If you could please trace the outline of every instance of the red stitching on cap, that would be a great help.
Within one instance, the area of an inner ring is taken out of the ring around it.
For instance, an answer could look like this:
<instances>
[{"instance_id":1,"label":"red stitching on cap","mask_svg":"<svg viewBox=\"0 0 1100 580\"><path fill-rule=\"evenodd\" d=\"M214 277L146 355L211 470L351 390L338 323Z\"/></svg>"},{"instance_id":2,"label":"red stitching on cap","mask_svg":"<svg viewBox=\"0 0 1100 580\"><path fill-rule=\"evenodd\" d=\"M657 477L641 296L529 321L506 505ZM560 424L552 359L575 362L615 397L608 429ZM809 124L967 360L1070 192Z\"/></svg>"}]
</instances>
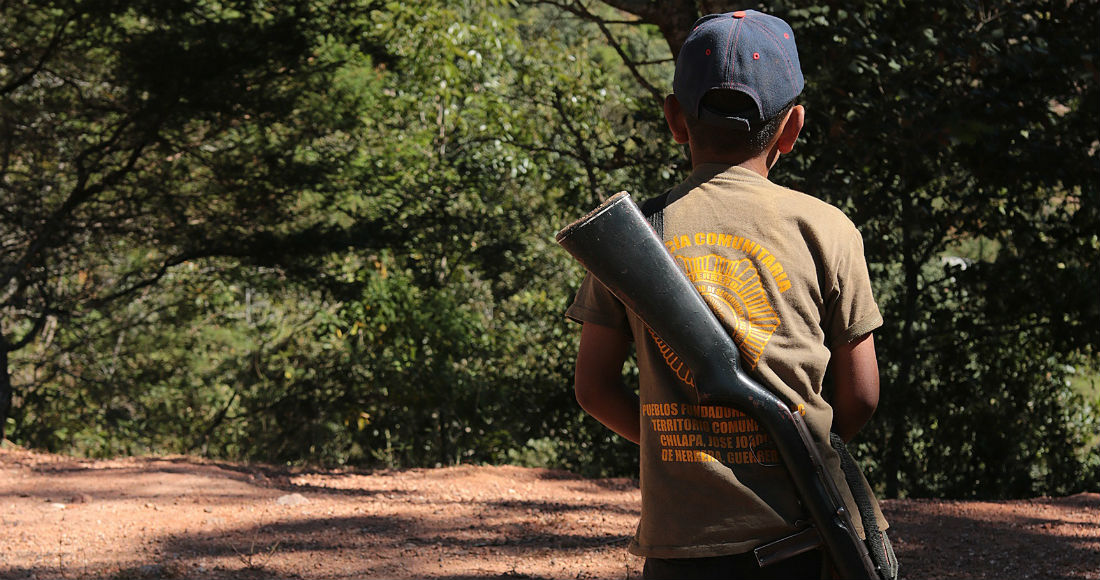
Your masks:
<instances>
[{"instance_id":1,"label":"red stitching on cap","mask_svg":"<svg viewBox=\"0 0 1100 580\"><path fill-rule=\"evenodd\" d=\"M743 28L743 25L735 25L737 24L731 26L727 37L726 50L727 58L730 55L737 54L737 48ZM734 58L729 58L728 68L732 70L734 63Z\"/></svg>"},{"instance_id":2,"label":"red stitching on cap","mask_svg":"<svg viewBox=\"0 0 1100 580\"><path fill-rule=\"evenodd\" d=\"M707 48L709 49L706 49L705 53L708 57L711 53L711 49Z\"/></svg>"},{"instance_id":3,"label":"red stitching on cap","mask_svg":"<svg viewBox=\"0 0 1100 580\"><path fill-rule=\"evenodd\" d=\"M753 58L754 60L758 60L760 59L760 55L758 52L754 52L753 54Z\"/></svg>"},{"instance_id":4,"label":"red stitching on cap","mask_svg":"<svg viewBox=\"0 0 1100 580\"><path fill-rule=\"evenodd\" d=\"M773 35L771 31L765 26L759 24L758 29L769 37L772 43L779 49L780 54L784 56L782 60L788 74L788 79L791 83L792 88L795 85L794 80L795 76L793 64L787 56L785 51L782 50L782 46L777 37Z\"/></svg>"}]
</instances>

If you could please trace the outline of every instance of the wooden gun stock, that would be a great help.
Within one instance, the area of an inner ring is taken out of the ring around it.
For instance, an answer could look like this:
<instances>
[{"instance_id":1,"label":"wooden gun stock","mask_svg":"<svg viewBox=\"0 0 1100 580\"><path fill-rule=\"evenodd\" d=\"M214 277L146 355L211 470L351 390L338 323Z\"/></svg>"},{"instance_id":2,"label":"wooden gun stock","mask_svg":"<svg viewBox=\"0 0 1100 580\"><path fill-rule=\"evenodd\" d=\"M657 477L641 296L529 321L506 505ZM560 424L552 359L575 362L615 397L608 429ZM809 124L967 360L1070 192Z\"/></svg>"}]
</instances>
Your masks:
<instances>
[{"instance_id":1,"label":"wooden gun stock","mask_svg":"<svg viewBox=\"0 0 1100 580\"><path fill-rule=\"evenodd\" d=\"M680 269L628 194L621 191L583 218L565 227L555 239L667 344L692 371L700 403L734 406L757 420L772 439L840 577L876 579L880 577L865 545L857 534L834 479L827 473L821 456L799 412L793 412L783 400L748 376L741 368L737 346L686 275Z\"/></svg>"}]
</instances>

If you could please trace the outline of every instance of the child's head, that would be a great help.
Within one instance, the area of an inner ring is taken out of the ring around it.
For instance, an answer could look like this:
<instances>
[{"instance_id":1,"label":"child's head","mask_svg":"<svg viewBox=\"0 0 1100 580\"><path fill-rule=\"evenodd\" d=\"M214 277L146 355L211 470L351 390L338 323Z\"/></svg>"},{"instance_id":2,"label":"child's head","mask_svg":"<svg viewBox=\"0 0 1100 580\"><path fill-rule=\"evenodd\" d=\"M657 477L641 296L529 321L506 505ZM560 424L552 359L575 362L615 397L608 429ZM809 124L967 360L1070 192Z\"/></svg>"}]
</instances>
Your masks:
<instances>
[{"instance_id":1,"label":"child's head","mask_svg":"<svg viewBox=\"0 0 1100 580\"><path fill-rule=\"evenodd\" d=\"M693 154L702 151L720 151L747 159L761 155L775 141L804 86L792 29L782 19L750 10L707 16L697 21L678 55L673 86L675 103L666 103L666 114L670 105L681 111L687 135L677 135L677 127L672 127L678 141L691 143ZM798 127L800 128L802 111L798 106Z\"/></svg>"}]
</instances>

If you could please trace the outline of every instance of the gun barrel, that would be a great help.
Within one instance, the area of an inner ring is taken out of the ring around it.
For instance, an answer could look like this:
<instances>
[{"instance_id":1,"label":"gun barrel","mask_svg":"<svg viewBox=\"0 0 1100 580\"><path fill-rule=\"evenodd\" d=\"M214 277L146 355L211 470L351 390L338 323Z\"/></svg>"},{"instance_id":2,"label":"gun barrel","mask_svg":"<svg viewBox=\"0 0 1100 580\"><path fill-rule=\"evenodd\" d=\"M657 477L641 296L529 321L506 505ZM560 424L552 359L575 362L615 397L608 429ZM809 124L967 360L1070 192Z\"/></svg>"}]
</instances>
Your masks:
<instances>
[{"instance_id":1,"label":"gun barrel","mask_svg":"<svg viewBox=\"0 0 1100 580\"><path fill-rule=\"evenodd\" d=\"M774 441L797 490L810 515L839 574L845 578L879 578L865 545L856 533L841 497L802 418L775 394L752 379L741 368L737 346L686 275L679 268L629 195L622 191L558 233L556 240L668 345L693 373L700 402L733 406L755 418Z\"/></svg>"}]
</instances>

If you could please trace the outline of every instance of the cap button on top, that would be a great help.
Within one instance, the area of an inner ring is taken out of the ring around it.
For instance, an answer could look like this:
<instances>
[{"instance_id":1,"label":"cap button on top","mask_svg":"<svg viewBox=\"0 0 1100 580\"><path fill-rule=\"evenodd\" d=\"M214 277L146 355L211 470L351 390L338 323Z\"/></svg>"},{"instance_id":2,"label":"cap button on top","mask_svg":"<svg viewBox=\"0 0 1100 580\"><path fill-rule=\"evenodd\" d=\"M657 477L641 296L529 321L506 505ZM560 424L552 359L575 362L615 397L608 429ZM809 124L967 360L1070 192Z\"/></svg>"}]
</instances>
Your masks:
<instances>
[{"instance_id":1,"label":"cap button on top","mask_svg":"<svg viewBox=\"0 0 1100 580\"><path fill-rule=\"evenodd\" d=\"M734 18L739 18L737 19L743 18L747 15L745 11L735 11L737 12L733 12L731 16Z\"/></svg>"}]
</instances>

